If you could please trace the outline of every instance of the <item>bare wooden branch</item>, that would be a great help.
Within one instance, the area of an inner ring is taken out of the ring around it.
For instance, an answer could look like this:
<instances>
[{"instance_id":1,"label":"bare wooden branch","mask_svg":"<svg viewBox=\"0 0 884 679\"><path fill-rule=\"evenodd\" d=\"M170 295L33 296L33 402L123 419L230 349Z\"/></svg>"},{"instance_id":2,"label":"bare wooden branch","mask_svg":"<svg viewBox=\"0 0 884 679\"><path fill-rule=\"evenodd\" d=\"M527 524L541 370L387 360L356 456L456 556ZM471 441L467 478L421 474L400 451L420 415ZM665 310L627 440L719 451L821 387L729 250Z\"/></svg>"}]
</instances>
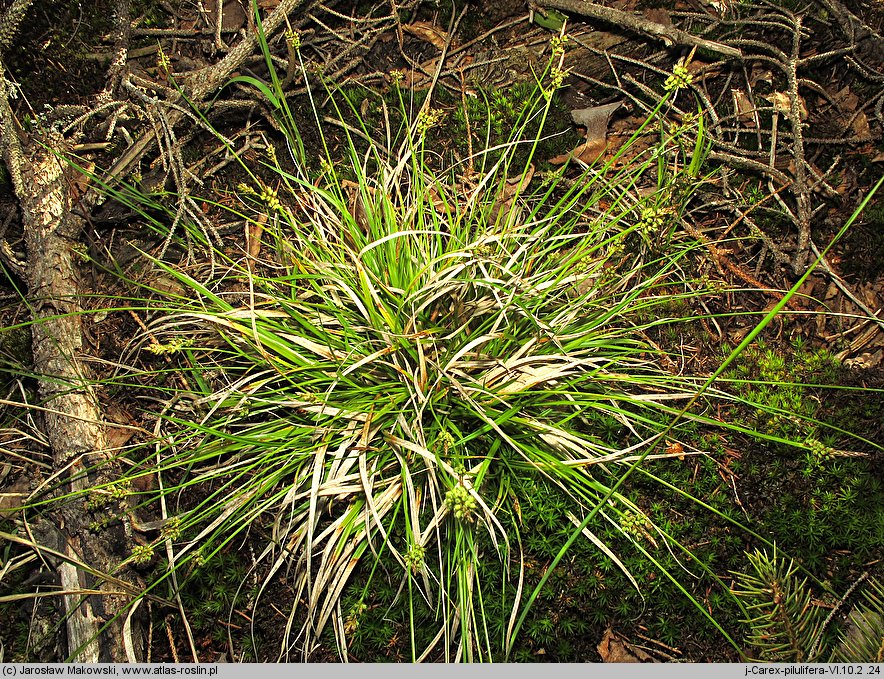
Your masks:
<instances>
[{"instance_id":1,"label":"bare wooden branch","mask_svg":"<svg viewBox=\"0 0 884 679\"><path fill-rule=\"evenodd\" d=\"M34 0L14 0L0 18L0 52L4 51L9 45L17 33L20 24L26 15L27 11Z\"/></svg>"},{"instance_id":2,"label":"bare wooden branch","mask_svg":"<svg viewBox=\"0 0 884 679\"><path fill-rule=\"evenodd\" d=\"M84 225L71 211L71 199L62 161L57 154L62 142L57 136L25 148L22 178L26 190L19 194L29 264L27 274L33 317L34 372L40 376L39 391L44 406L44 428L53 452L54 469L63 476L65 493L82 496L99 479L112 480L115 470L108 460L107 443L100 407L90 385L88 370L80 358L83 353L82 324L78 278L72 249ZM129 601L127 596L111 592L107 584L90 582L92 578L73 564L82 560L98 571L113 572L125 558L128 541L119 526L107 530L102 537L89 534L90 516L78 503L62 510L65 520L57 520L57 548L72 557L59 565L62 591L100 590L102 595L67 594L64 598L70 657L85 662L113 662L125 660L119 640L123 621L121 615Z\"/></svg>"},{"instance_id":3,"label":"bare wooden branch","mask_svg":"<svg viewBox=\"0 0 884 679\"><path fill-rule=\"evenodd\" d=\"M587 0L537 0L536 5L543 7L569 12L630 29L634 31L647 34L675 44L697 47L717 53L729 58L743 59L741 51L733 47L698 37L679 29L654 22L634 14L596 4Z\"/></svg>"},{"instance_id":4,"label":"bare wooden branch","mask_svg":"<svg viewBox=\"0 0 884 679\"><path fill-rule=\"evenodd\" d=\"M98 96L98 103L102 104L112 101L124 75L129 57L129 39L131 27L130 14L130 0L117 0L115 12L114 45L114 54L108 69L108 73L104 88Z\"/></svg>"},{"instance_id":5,"label":"bare wooden branch","mask_svg":"<svg viewBox=\"0 0 884 679\"><path fill-rule=\"evenodd\" d=\"M258 46L259 38L256 32L249 33L218 63L188 74L185 79L189 97L192 103L201 103L210 95L222 87L228 80L233 72L243 64ZM110 177L122 177L152 145L155 141L155 131L151 129L140 137L113 166L108 173ZM280 27L290 13L305 4L308 0L283 0L276 8L262 23L265 35L269 36ZM172 126L178 123L183 116L179 111L171 111L168 116L168 122Z\"/></svg>"},{"instance_id":6,"label":"bare wooden branch","mask_svg":"<svg viewBox=\"0 0 884 679\"><path fill-rule=\"evenodd\" d=\"M0 126L3 132L3 155L21 207L28 260L26 274L33 322L31 326L35 374L39 376L39 392L42 400L44 431L53 452L53 467L64 495L83 496L94 483L112 480L116 470L108 461L107 442L100 408L90 385L89 373L81 357L83 353L81 297L73 248L82 232L83 222L71 210L70 180L65 175L63 160L63 141L57 132L42 140L20 134L9 101L9 89L0 57ZM57 566L64 603L69 658L85 662L112 662L125 660L120 640L124 613L130 597L110 588L106 580L95 582L95 576L75 565L86 562L93 571L114 572L124 559L129 543L122 524L108 529L102 537L89 534L90 517L81 502L58 506L51 521L40 521L48 545L68 557ZM11 7L4 16L4 41L10 43L21 16L10 20Z\"/></svg>"}]
</instances>

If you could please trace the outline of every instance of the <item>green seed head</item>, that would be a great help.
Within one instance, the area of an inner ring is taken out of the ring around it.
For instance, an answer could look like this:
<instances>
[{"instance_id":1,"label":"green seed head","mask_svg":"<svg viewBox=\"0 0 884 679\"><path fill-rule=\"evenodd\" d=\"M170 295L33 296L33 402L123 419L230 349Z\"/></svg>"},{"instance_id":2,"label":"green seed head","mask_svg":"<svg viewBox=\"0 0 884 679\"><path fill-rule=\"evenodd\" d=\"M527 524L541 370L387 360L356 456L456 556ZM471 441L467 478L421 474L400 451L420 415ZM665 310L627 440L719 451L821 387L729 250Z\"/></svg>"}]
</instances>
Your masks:
<instances>
[{"instance_id":1,"label":"green seed head","mask_svg":"<svg viewBox=\"0 0 884 679\"><path fill-rule=\"evenodd\" d=\"M673 72L667 79L664 84L664 89L668 92L675 91L679 89L687 87L692 81L692 77L685 64L676 64L673 68Z\"/></svg>"},{"instance_id":2,"label":"green seed head","mask_svg":"<svg viewBox=\"0 0 884 679\"><path fill-rule=\"evenodd\" d=\"M404 555L404 559L407 567L413 572L418 572L424 567L425 547L415 543L410 548Z\"/></svg>"},{"instance_id":3,"label":"green seed head","mask_svg":"<svg viewBox=\"0 0 884 679\"><path fill-rule=\"evenodd\" d=\"M461 483L446 493L445 504L457 520L471 522L473 518L472 514L478 506L477 501Z\"/></svg>"},{"instance_id":4,"label":"green seed head","mask_svg":"<svg viewBox=\"0 0 884 679\"><path fill-rule=\"evenodd\" d=\"M149 562L153 556L154 550L153 545L147 544L149 545L136 545L132 550L130 558L132 562L138 565L143 565Z\"/></svg>"}]
</instances>

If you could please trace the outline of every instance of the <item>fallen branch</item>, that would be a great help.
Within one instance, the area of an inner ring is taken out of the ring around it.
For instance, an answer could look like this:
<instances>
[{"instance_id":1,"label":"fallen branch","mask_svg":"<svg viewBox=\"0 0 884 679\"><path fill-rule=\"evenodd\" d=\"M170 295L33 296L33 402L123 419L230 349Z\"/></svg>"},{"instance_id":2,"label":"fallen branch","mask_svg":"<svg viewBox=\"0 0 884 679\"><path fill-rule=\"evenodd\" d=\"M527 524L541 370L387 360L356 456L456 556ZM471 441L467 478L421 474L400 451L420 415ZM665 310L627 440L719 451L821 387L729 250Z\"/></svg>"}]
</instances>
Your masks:
<instances>
[{"instance_id":1,"label":"fallen branch","mask_svg":"<svg viewBox=\"0 0 884 679\"><path fill-rule=\"evenodd\" d=\"M42 401L44 430L52 450L54 468L62 483L61 494L82 498L91 486L114 479L101 412L81 356L83 352L82 317L77 273L72 248L83 228L83 222L71 212L70 186L56 151L62 140L56 136L43 143L21 144L17 136L4 136L4 153L21 206L29 265L27 270L28 294L32 307L32 336L35 374L39 375L39 393ZM119 640L123 621L121 615L131 600L73 565L80 561L97 570L112 573L125 558L129 542L121 524L104 530L102 535L90 535L91 518L80 502L60 506L51 521L44 520L38 530L50 545L69 557L57 566L64 603L69 658L85 662L109 662L125 660ZM8 98L1 96L0 107L4 129L13 128ZM101 595L80 595L81 591L101 591Z\"/></svg>"},{"instance_id":2,"label":"fallen branch","mask_svg":"<svg viewBox=\"0 0 884 679\"><path fill-rule=\"evenodd\" d=\"M742 59L742 54L739 49L713 41L706 40L676 28L655 22L634 14L596 4L587 0L537 0L528 4L537 11L541 11L544 7L576 14L630 29L636 32L645 33L674 44L696 47L720 54L724 57Z\"/></svg>"},{"instance_id":3,"label":"fallen branch","mask_svg":"<svg viewBox=\"0 0 884 679\"><path fill-rule=\"evenodd\" d=\"M229 80L231 75L248 59L258 46L260 37L254 32L248 34L218 63L187 74L182 78L186 94L191 103L200 104L210 95L217 91ZM142 135L111 168L108 173L110 178L122 178L128 171L155 143L155 130L151 128ZM283 0L276 8L262 23L264 34L268 37L281 26L290 13L307 3L307 0ZM173 110L167 116L168 123L173 127L184 117L181 112Z\"/></svg>"},{"instance_id":4,"label":"fallen branch","mask_svg":"<svg viewBox=\"0 0 884 679\"><path fill-rule=\"evenodd\" d=\"M32 139L23 145L9 101L10 92L0 54L0 122L3 156L21 207L29 265L27 275L33 317L32 332L35 374L40 375L39 392L44 404L43 424L52 452L54 469L62 481L62 494L82 494L90 485L86 470L106 458L107 444L99 407L91 390L82 356L82 319L75 265L71 249L83 226L71 212L69 185L53 147L61 142L57 135L44 145ZM85 662L123 660L117 647L119 615L129 600L78 569L73 563L84 561L95 569L110 572L122 561L120 550L126 550L128 544L120 526L108 531L103 537L91 539L88 529L90 517L80 504L59 508L51 521L40 522L50 546L70 557L59 564L58 570L64 603L69 656ZM2 44L9 45L29 3L15 3L0 20L3 29ZM103 590L105 594L82 596L74 592Z\"/></svg>"},{"instance_id":5,"label":"fallen branch","mask_svg":"<svg viewBox=\"0 0 884 679\"><path fill-rule=\"evenodd\" d=\"M44 429L50 445L61 494L82 499L92 487L114 481L117 476L98 403L83 356L81 292L74 251L84 228L84 220L72 211L71 181L65 174L66 143L59 133L48 132L42 140L35 134L23 141L8 99L12 96L0 53L0 129L2 133L2 153L21 207L28 260L27 279L32 310L32 333L35 374L39 375L39 393L42 400ZM43 520L36 529L46 546L68 556L57 565L63 596L69 658L84 662L121 662L133 659L132 616L125 615L134 598L116 590L74 564L84 563L96 571L115 573L128 556L131 541L126 522L91 532L92 517L79 500L53 509L53 521ZM219 63L189 75L186 82L191 102L200 102L222 86L258 45L258 35L248 35ZM127 0L120 0L116 56L100 100L113 100L118 78L122 78L127 47ZM0 50L11 43L31 1L17 0L0 18ZM264 23L265 34L270 35L303 0L284 0ZM151 132L136 145L141 153L127 156L131 163L150 146ZM174 108L168 116L177 123L185 114Z\"/></svg>"}]
</instances>

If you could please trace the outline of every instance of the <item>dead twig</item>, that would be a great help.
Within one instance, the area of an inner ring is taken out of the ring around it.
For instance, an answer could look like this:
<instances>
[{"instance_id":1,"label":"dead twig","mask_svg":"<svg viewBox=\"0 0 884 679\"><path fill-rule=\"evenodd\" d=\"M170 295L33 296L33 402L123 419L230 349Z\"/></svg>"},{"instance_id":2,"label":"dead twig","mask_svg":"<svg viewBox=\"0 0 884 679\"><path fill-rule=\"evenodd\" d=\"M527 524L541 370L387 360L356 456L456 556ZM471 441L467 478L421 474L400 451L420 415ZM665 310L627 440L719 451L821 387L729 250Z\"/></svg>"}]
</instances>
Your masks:
<instances>
[{"instance_id":1,"label":"dead twig","mask_svg":"<svg viewBox=\"0 0 884 679\"><path fill-rule=\"evenodd\" d=\"M108 103L114 100L116 91L119 87L125 74L129 57L129 41L131 25L130 16L130 0L117 0L115 9L114 46L113 57L109 66L104 88L99 94L97 98L99 105Z\"/></svg>"},{"instance_id":2,"label":"dead twig","mask_svg":"<svg viewBox=\"0 0 884 679\"><path fill-rule=\"evenodd\" d=\"M10 5L0 18L0 53L2 53L9 45L17 33L20 24L26 15L28 9L34 0L13 0L12 4Z\"/></svg>"},{"instance_id":3,"label":"dead twig","mask_svg":"<svg viewBox=\"0 0 884 679\"><path fill-rule=\"evenodd\" d=\"M729 58L743 59L742 52L738 49L721 43L703 39L676 28L664 25L634 14L596 4L587 0L536 0L528 3L536 11L542 11L544 7L573 13L657 37L669 43L702 48Z\"/></svg>"},{"instance_id":4,"label":"dead twig","mask_svg":"<svg viewBox=\"0 0 884 679\"><path fill-rule=\"evenodd\" d=\"M774 121L776 121L776 111L780 110L786 117L792 130L793 138L790 150L794 160L794 181L792 191L795 197L796 205L795 221L798 228L798 246L792 262L793 271L798 275L804 272L811 236L810 220L812 215L811 198L812 187L808 181L808 164L805 158L805 147L803 137L803 120L806 114L802 110L802 100L799 93L799 84L798 69L800 62L800 54L803 29L801 17L782 10L793 26L791 52L788 59L786 72L787 78L788 109L779 109L775 104L775 114ZM776 146L775 138L771 143L772 153Z\"/></svg>"},{"instance_id":5,"label":"dead twig","mask_svg":"<svg viewBox=\"0 0 884 679\"><path fill-rule=\"evenodd\" d=\"M229 79L233 72L245 62L258 46L259 38L256 32L248 34L218 63L188 74L183 77L190 102L197 104L201 103L212 93L219 89ZM133 166L152 146L156 142L155 131L151 129L140 137L114 165L109 171L108 176L122 178ZM305 4L308 0L282 0L273 12L262 21L265 35L270 36L281 26L289 14ZM173 127L183 118L183 113L172 111L168 117L168 122Z\"/></svg>"},{"instance_id":6,"label":"dead twig","mask_svg":"<svg viewBox=\"0 0 884 679\"><path fill-rule=\"evenodd\" d=\"M847 297L859 308L867 315L869 320L877 324L884 331L884 321L867 305L855 295L846 283L834 270L824 257L820 253L814 242L810 241L809 246L814 255L819 259L821 266L840 290Z\"/></svg>"}]
</instances>

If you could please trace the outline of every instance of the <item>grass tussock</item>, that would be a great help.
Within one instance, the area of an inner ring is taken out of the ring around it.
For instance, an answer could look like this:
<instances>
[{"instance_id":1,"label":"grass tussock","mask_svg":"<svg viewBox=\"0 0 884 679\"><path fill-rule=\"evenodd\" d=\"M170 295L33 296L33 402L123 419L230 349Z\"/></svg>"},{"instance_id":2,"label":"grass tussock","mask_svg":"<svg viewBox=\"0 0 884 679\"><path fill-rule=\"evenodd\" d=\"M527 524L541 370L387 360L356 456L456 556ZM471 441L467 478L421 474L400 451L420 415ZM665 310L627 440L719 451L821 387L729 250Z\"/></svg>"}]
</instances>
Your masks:
<instances>
[{"instance_id":1,"label":"grass tussock","mask_svg":"<svg viewBox=\"0 0 884 679\"><path fill-rule=\"evenodd\" d=\"M520 506L531 501L515 492L537 481L555 486L568 501L573 530L550 569L576 539L591 541L642 591L618 550L627 549L657 565L661 549L685 562L661 574L675 583L695 575L687 567L692 553L624 492L624 479L645 461L706 454L679 427L698 423L806 447L803 438L760 432L713 418L705 407L713 399L740 399L708 388L707 376L685 376L651 338L660 327L692 323L691 301L721 289L690 274L698 245L679 226L700 181L705 147L702 111L675 127L667 121L671 101L682 84L675 75L660 86L662 96L635 137L653 132L657 143L629 159L630 143L610 163L543 174L537 153L562 62L556 53L524 107L509 141L473 176L465 162L449 162L427 145L428 133L440 120L426 105L413 117L399 89L402 125L379 134L363 125L345 97L329 92L339 117L358 120L327 137L314 101L313 113L322 152L317 162L308 152L279 84L254 83L276 109L289 158L269 154L256 164L241 163L248 180L213 202L247 225L239 247L210 246L202 228L163 215L163 206L132 193L126 199L146 209L168 240L213 248L210 273L152 260L165 285L146 285L155 322L133 344L145 361L177 373L169 376L154 448L134 455L119 488L136 487L138 477L158 477L158 488L145 492L126 491L132 504L161 510L164 529L130 559L144 564L165 547L168 559L157 583L189 575L248 535L261 543L262 580L254 586L257 607L276 578L285 576L293 594L280 656L311 652L330 626L343 655L355 624L340 600L359 564L382 564L412 614L433 619L434 630L411 628L411 659L477 660L506 659L545 581L526 591ZM507 604L495 620L486 615L488 576L509 583ZM700 616L713 616L680 585ZM617 545L600 538L600 529L617 531ZM492 157L486 148L472 160Z\"/></svg>"}]
</instances>

